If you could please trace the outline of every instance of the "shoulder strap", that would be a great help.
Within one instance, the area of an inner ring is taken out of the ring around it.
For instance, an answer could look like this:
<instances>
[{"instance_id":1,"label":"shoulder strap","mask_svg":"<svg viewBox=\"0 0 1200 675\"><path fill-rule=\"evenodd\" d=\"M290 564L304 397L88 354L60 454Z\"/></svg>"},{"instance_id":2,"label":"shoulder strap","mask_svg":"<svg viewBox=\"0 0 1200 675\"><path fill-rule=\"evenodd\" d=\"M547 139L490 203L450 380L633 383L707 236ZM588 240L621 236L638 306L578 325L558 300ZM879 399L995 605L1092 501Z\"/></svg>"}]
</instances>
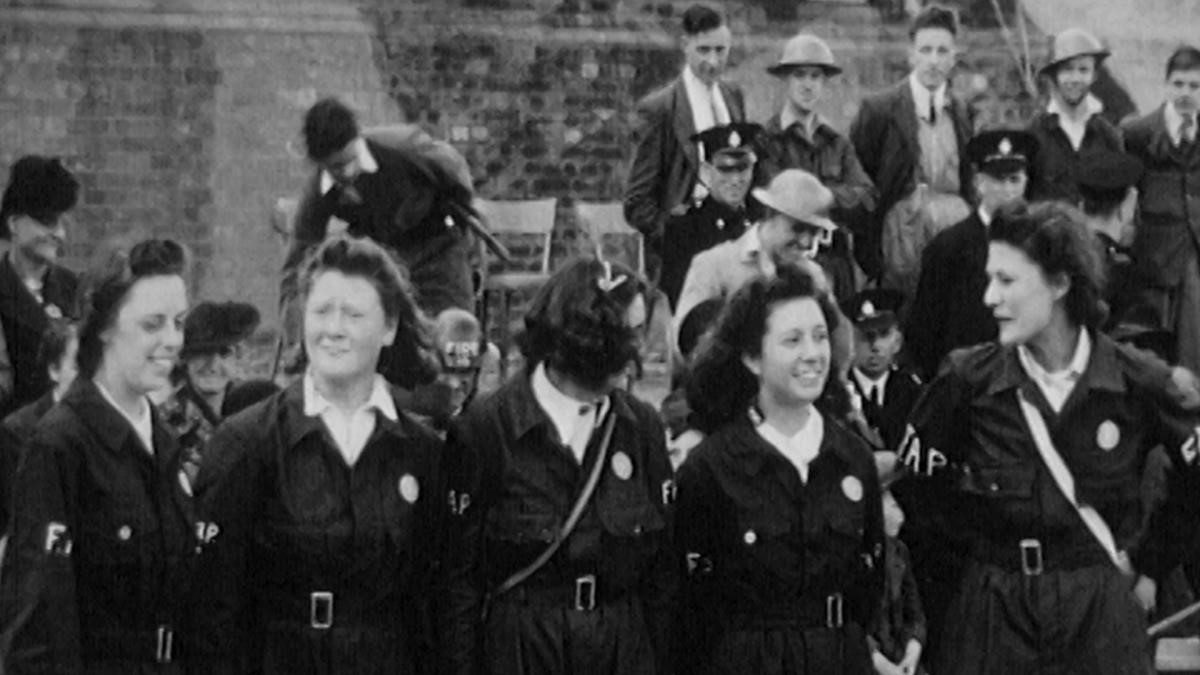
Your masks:
<instances>
[{"instance_id":1,"label":"shoulder strap","mask_svg":"<svg viewBox=\"0 0 1200 675\"><path fill-rule=\"evenodd\" d=\"M1092 507L1080 504L1077 500L1073 476L1055 447L1041 413L1026 397L1022 391L1018 389L1017 396L1022 413L1029 427L1040 456L1061 492L1076 511L1090 532L1119 570L1127 574L1133 573L1130 562L1126 553L1117 550L1114 536L1109 527L1100 514Z\"/></svg>"},{"instance_id":2,"label":"shoulder strap","mask_svg":"<svg viewBox=\"0 0 1200 675\"><path fill-rule=\"evenodd\" d=\"M534 561L514 573L494 589L489 595L487 603L517 587L543 567L553 556L573 531L578 523L597 486L605 463L615 424L616 416L610 407L602 433L600 445L586 483L577 498L568 517L553 540Z\"/></svg>"}]
</instances>

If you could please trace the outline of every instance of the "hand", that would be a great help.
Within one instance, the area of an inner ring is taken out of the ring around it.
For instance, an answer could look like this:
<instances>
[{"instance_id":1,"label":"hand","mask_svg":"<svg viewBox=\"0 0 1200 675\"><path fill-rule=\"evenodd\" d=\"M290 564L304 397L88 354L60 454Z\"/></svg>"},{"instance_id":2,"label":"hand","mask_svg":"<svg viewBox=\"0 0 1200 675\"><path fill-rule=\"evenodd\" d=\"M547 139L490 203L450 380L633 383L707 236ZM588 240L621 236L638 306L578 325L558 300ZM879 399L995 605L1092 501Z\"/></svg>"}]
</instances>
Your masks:
<instances>
[{"instance_id":1,"label":"hand","mask_svg":"<svg viewBox=\"0 0 1200 675\"><path fill-rule=\"evenodd\" d=\"M883 654L875 650L872 654L872 662L877 675L905 675L904 671L897 665L888 660Z\"/></svg>"},{"instance_id":2,"label":"hand","mask_svg":"<svg viewBox=\"0 0 1200 675\"><path fill-rule=\"evenodd\" d=\"M1179 405L1186 410L1195 410L1200 408L1200 379L1188 369L1181 366L1174 366L1171 370L1168 391Z\"/></svg>"},{"instance_id":3,"label":"hand","mask_svg":"<svg viewBox=\"0 0 1200 675\"><path fill-rule=\"evenodd\" d=\"M1140 575L1136 583L1133 590L1138 602L1147 613L1152 612L1156 606L1156 596L1157 586L1154 580L1144 575Z\"/></svg>"},{"instance_id":4,"label":"hand","mask_svg":"<svg viewBox=\"0 0 1200 675\"><path fill-rule=\"evenodd\" d=\"M899 666L904 675L916 675L923 649L922 645L919 641L912 639L907 643L904 658L900 661Z\"/></svg>"}]
</instances>

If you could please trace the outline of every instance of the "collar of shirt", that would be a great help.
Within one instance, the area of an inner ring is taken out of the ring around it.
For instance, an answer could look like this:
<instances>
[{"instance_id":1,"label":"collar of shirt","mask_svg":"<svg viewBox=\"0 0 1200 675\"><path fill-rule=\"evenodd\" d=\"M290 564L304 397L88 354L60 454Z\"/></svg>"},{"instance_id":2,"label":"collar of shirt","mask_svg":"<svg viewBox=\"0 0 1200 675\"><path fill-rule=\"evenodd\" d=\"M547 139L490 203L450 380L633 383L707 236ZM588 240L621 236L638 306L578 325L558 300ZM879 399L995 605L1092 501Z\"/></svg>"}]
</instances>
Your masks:
<instances>
[{"instance_id":1,"label":"collar of shirt","mask_svg":"<svg viewBox=\"0 0 1200 675\"><path fill-rule=\"evenodd\" d=\"M384 378L376 373L369 399L356 410L346 413L340 410L318 392L311 372L306 372L303 379L303 413L309 417L319 417L326 427L347 464L352 467L360 456L375 428L375 411L392 421L398 420L398 414Z\"/></svg>"},{"instance_id":2,"label":"collar of shirt","mask_svg":"<svg viewBox=\"0 0 1200 675\"><path fill-rule=\"evenodd\" d=\"M980 220L986 228L990 227L993 217L993 215L984 209L983 205L979 205L976 212Z\"/></svg>"},{"instance_id":3,"label":"collar of shirt","mask_svg":"<svg viewBox=\"0 0 1200 675\"><path fill-rule=\"evenodd\" d=\"M149 402L143 397L139 399L140 403L139 413L136 417L128 414L116 401L109 391L97 380L92 380L105 401L109 404L125 419L129 422L147 452L154 455L153 430L152 417Z\"/></svg>"},{"instance_id":4,"label":"collar of shirt","mask_svg":"<svg viewBox=\"0 0 1200 675\"><path fill-rule=\"evenodd\" d=\"M1184 116L1177 110L1173 104L1167 103L1164 107L1164 123L1168 135L1173 145L1178 146L1181 141L1180 134ZM1192 114L1193 128L1196 123L1196 115ZM1196 134L1196 130L1193 130L1192 134Z\"/></svg>"},{"instance_id":5,"label":"collar of shirt","mask_svg":"<svg viewBox=\"0 0 1200 675\"><path fill-rule=\"evenodd\" d=\"M376 374L373 381L372 390L367 401L358 410L377 410L391 421L398 421L398 413L385 380L382 375ZM304 393L304 415L310 417L317 417L336 407L317 391L311 372L306 371L303 379Z\"/></svg>"},{"instance_id":6,"label":"collar of shirt","mask_svg":"<svg viewBox=\"0 0 1200 675\"><path fill-rule=\"evenodd\" d=\"M567 395L557 388L549 379L544 362L537 364L532 375L531 386L535 399L552 423L562 443L570 448L578 461L582 461L591 432L607 410L610 401L606 397L594 402L581 401Z\"/></svg>"},{"instance_id":7,"label":"collar of shirt","mask_svg":"<svg viewBox=\"0 0 1200 675\"><path fill-rule=\"evenodd\" d=\"M371 153L364 138L360 136L353 141L356 155L355 161L358 165L362 173L371 174L377 172L379 168L376 160ZM322 169L320 173L320 193L323 195L329 192L337 182L332 175L327 170Z\"/></svg>"},{"instance_id":8,"label":"collar of shirt","mask_svg":"<svg viewBox=\"0 0 1200 675\"><path fill-rule=\"evenodd\" d=\"M803 481L807 483L809 463L818 455L823 438L824 430L823 416L814 408L810 406L809 414L804 426L789 438L766 421L756 426L756 430L759 435L782 454L794 465Z\"/></svg>"},{"instance_id":9,"label":"collar of shirt","mask_svg":"<svg viewBox=\"0 0 1200 675\"><path fill-rule=\"evenodd\" d=\"M729 114L718 84L708 85L703 82L694 74L690 68L685 66L682 76L689 103L692 107L693 121L696 132L701 132L719 124L719 120L714 117L714 108L724 113L725 119L732 119Z\"/></svg>"},{"instance_id":10,"label":"collar of shirt","mask_svg":"<svg viewBox=\"0 0 1200 675\"><path fill-rule=\"evenodd\" d=\"M1089 93L1080 105L1081 110L1084 114L1083 119L1086 120L1092 116L1102 113L1104 109L1103 103L1093 94ZM1046 112L1053 115L1058 115L1060 119L1067 117L1057 97L1051 96L1047 105Z\"/></svg>"},{"instance_id":11,"label":"collar of shirt","mask_svg":"<svg viewBox=\"0 0 1200 675\"><path fill-rule=\"evenodd\" d=\"M1087 329L1081 329L1073 356L1067 368L1056 372L1049 372L1038 363L1025 345L1018 345L1017 350L1018 359L1022 368L1041 390L1055 412L1059 412L1079 379L1086 369L1092 352L1092 342Z\"/></svg>"},{"instance_id":12,"label":"collar of shirt","mask_svg":"<svg viewBox=\"0 0 1200 675\"><path fill-rule=\"evenodd\" d=\"M827 122L817 113L812 111L806 118L800 118L790 106L785 106L779 116L780 129L786 131L799 122L805 138L811 142L815 139L815 135L818 128Z\"/></svg>"},{"instance_id":13,"label":"collar of shirt","mask_svg":"<svg viewBox=\"0 0 1200 675\"><path fill-rule=\"evenodd\" d=\"M885 371L878 379L872 379L856 367L851 369L852 374L864 395L870 396L871 392L874 387L878 387L881 400L885 395L886 387L890 374L890 370Z\"/></svg>"},{"instance_id":14,"label":"collar of shirt","mask_svg":"<svg viewBox=\"0 0 1200 675\"><path fill-rule=\"evenodd\" d=\"M930 103L931 96L937 110L944 110L947 105L947 94L948 84L944 83L932 92L918 81L915 71L909 78L910 89L912 93L917 117L928 122Z\"/></svg>"}]
</instances>

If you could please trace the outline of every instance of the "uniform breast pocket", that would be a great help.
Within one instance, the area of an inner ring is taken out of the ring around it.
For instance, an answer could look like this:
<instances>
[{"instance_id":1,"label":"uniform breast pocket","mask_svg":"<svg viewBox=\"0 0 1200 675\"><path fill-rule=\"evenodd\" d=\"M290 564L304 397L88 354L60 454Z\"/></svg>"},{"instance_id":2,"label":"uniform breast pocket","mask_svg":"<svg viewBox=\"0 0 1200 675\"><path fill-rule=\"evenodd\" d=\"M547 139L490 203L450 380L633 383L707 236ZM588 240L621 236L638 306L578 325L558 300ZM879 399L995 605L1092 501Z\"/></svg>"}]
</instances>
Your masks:
<instances>
[{"instance_id":1,"label":"uniform breast pocket","mask_svg":"<svg viewBox=\"0 0 1200 675\"><path fill-rule=\"evenodd\" d=\"M964 471L960 483L960 489L967 494L998 501L1019 501L1032 499L1037 468L1031 464L1018 464L1020 465L968 468Z\"/></svg>"},{"instance_id":2,"label":"uniform breast pocket","mask_svg":"<svg viewBox=\"0 0 1200 675\"><path fill-rule=\"evenodd\" d=\"M643 498L640 504L632 504L609 507L600 506L599 513L600 520L609 534L616 537L639 537L663 531L667 525L662 513L654 506L650 504Z\"/></svg>"},{"instance_id":3,"label":"uniform breast pocket","mask_svg":"<svg viewBox=\"0 0 1200 675\"><path fill-rule=\"evenodd\" d=\"M489 511L487 518L487 526L488 538L498 541L513 544L548 543L554 539L561 525L557 517L551 513L535 513L523 512L511 509L494 508Z\"/></svg>"},{"instance_id":4,"label":"uniform breast pocket","mask_svg":"<svg viewBox=\"0 0 1200 675\"><path fill-rule=\"evenodd\" d=\"M777 565L781 559L797 554L795 532L797 528L794 523L790 522L786 514L766 509L740 512L737 519L738 529L733 535L737 540L728 543L729 547L742 551L750 557L764 562L770 565Z\"/></svg>"},{"instance_id":5,"label":"uniform breast pocket","mask_svg":"<svg viewBox=\"0 0 1200 675\"><path fill-rule=\"evenodd\" d=\"M78 553L81 560L89 564L102 567L127 568L139 566L158 552L157 524L145 514L146 507L131 499L120 499L81 515L81 531L77 541Z\"/></svg>"}]
</instances>

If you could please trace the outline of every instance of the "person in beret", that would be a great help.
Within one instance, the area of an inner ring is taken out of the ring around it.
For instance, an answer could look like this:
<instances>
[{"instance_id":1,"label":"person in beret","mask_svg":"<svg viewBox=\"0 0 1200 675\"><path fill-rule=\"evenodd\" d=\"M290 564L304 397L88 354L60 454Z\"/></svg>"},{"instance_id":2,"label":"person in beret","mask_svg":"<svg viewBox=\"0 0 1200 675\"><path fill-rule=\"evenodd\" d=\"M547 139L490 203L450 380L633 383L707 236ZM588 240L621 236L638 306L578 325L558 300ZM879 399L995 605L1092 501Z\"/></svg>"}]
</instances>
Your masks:
<instances>
[{"instance_id":1,"label":"person in beret","mask_svg":"<svg viewBox=\"0 0 1200 675\"><path fill-rule=\"evenodd\" d=\"M51 388L45 370L37 365L38 349L50 320L58 318L78 318L76 308L79 279L77 274L59 263L66 237L67 213L76 205L80 187L78 180L58 159L34 155L20 157L11 169L8 184L0 201L0 235L10 239L9 251L0 259L0 324L3 328L3 341L7 347L7 361L11 362L11 383L8 396L4 396L5 384L0 377L0 415L4 415L37 399Z\"/></svg>"},{"instance_id":2,"label":"person in beret","mask_svg":"<svg viewBox=\"0 0 1200 675\"><path fill-rule=\"evenodd\" d=\"M972 181L977 200L977 207L968 217L934 237L922 255L921 270L911 308L904 324L907 358L920 377L928 379L935 375L942 360L952 349L991 340L996 336L995 320L982 301L986 285L987 230L997 209L1025 198L1028 182L1028 168L1039 150L1034 135L1018 130L991 130L977 133L968 144L967 154L973 169Z\"/></svg>"},{"instance_id":3,"label":"person in beret","mask_svg":"<svg viewBox=\"0 0 1200 675\"><path fill-rule=\"evenodd\" d=\"M1197 252L1200 235L1200 145L1197 141L1197 113L1200 108L1200 50L1194 45L1179 47L1166 61L1163 105L1144 116L1127 122L1123 127L1128 151L1145 165L1146 171L1139 180L1138 228L1133 243L1133 253L1139 274L1165 322L1166 327L1175 332L1179 363L1195 372L1200 371L1200 256Z\"/></svg>"},{"instance_id":4,"label":"person in beret","mask_svg":"<svg viewBox=\"0 0 1200 675\"><path fill-rule=\"evenodd\" d=\"M761 214L762 207L750 193L757 163L755 146L762 128L756 124L737 122L713 127L691 137L700 147L699 181L708 189L704 199L691 202L684 213L670 215L659 242L654 245L663 260L659 284L669 301L673 311L676 307L688 269L694 256L718 244L740 237Z\"/></svg>"},{"instance_id":5,"label":"person in beret","mask_svg":"<svg viewBox=\"0 0 1200 675\"><path fill-rule=\"evenodd\" d=\"M1102 115L1104 105L1091 92L1100 64L1111 54L1095 36L1079 28L1068 28L1053 37L1050 62L1039 71L1040 78L1049 84L1049 102L1045 110L1034 116L1027 129L1037 137L1039 152L1035 162L1030 165L1030 200L1061 200L1077 206L1079 201L1078 174L1087 155L1098 150L1122 151L1124 146L1120 131Z\"/></svg>"},{"instance_id":6,"label":"person in beret","mask_svg":"<svg viewBox=\"0 0 1200 675\"><path fill-rule=\"evenodd\" d=\"M1078 177L1081 209L1101 251L1101 260L1107 276L1105 299L1108 303L1111 317L1116 317L1141 295L1141 283L1137 277L1136 262L1131 248L1135 234L1135 221L1139 196L1137 186L1144 173L1144 166L1139 160L1126 153L1101 150L1090 154L1079 170Z\"/></svg>"}]
</instances>

